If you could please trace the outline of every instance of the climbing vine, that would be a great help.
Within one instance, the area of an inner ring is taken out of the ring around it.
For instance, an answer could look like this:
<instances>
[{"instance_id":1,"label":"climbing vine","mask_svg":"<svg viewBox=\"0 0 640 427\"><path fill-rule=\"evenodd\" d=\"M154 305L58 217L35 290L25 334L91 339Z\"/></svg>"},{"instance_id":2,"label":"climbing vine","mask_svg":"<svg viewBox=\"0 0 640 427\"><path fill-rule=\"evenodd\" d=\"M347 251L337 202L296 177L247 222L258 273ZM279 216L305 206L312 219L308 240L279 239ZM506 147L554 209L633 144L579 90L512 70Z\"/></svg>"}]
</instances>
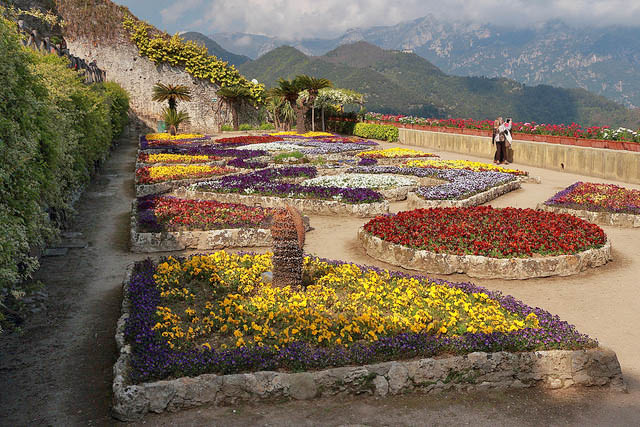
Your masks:
<instances>
[{"instance_id":1,"label":"climbing vine","mask_svg":"<svg viewBox=\"0 0 640 427\"><path fill-rule=\"evenodd\" d=\"M177 35L170 37L150 37L150 31L153 27L130 16L126 16L123 22L123 26L129 33L131 41L136 45L141 56L147 57L152 61L158 63L168 63L174 66L183 66L188 73L194 77L208 80L222 87L231 87L238 86L247 88L251 95L251 100L255 103L262 103L264 96L264 86L260 84L254 84L250 82L237 71L233 65L228 65L228 63L210 55L205 47L199 45L192 41L185 41Z\"/></svg>"}]
</instances>

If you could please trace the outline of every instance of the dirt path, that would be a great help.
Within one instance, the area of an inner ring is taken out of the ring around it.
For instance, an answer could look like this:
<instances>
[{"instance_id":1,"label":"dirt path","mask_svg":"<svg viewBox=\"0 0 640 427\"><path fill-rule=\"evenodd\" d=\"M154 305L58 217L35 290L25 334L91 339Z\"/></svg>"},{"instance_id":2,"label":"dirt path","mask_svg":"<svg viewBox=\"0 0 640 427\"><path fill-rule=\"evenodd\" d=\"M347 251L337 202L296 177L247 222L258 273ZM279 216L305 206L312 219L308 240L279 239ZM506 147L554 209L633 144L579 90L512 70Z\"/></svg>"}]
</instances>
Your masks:
<instances>
[{"instance_id":1,"label":"dirt path","mask_svg":"<svg viewBox=\"0 0 640 427\"><path fill-rule=\"evenodd\" d=\"M617 352L630 392L626 394L597 390L547 392L542 390L496 391L479 394L447 393L433 396L411 395L387 398L353 397L273 404L243 405L231 408L201 408L174 414L150 415L140 424L157 425L322 425L360 424L375 425L472 424L486 425L539 424L604 424L631 425L640 422L640 334L636 326L638 322L640 263L636 254L640 248L640 230L605 228L613 243L615 261L606 266L570 277L516 281L470 279L463 275L441 277L455 281L470 281L511 294L531 305L542 307L570 322ZM88 248L71 250L66 257L44 259L38 277L45 282L50 296L46 311L28 320L21 334L0 338L0 425L111 425L115 422L110 416L112 369L116 351L113 337L120 307L122 274L128 264L145 256L130 254L127 249L130 203L133 197L133 172L136 149L135 137L123 140L79 204L79 212L74 231L82 231L90 244ZM385 266L367 256L356 242L356 232L365 220L354 218L311 217L315 230L308 234L306 251L324 257ZM535 168L521 167L544 179L542 184L524 184L523 189L507 194L490 204L496 206L532 207L578 179L596 179ZM444 158L465 158L483 160L451 153L438 153ZM394 203L393 211L403 210L405 203Z\"/></svg>"}]
</instances>

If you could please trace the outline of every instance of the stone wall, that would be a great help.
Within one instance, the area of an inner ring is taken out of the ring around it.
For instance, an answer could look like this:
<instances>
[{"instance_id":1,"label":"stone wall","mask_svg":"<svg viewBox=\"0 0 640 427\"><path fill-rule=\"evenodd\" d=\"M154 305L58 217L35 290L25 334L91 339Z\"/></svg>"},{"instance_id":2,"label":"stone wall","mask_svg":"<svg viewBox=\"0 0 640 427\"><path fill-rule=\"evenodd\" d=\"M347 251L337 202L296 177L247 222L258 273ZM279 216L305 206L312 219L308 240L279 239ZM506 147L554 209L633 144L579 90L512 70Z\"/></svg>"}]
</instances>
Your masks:
<instances>
[{"instance_id":1,"label":"stone wall","mask_svg":"<svg viewBox=\"0 0 640 427\"><path fill-rule=\"evenodd\" d=\"M138 54L138 49L133 44L126 42L120 42L113 45L95 45L91 42L80 40L68 41L68 48L71 53L88 61L96 60L97 66L106 72L106 80L116 82L129 92L131 108L154 129L154 121L160 120L163 108L167 106L166 102L162 104L151 100L152 88L158 82L166 84L182 84L191 88L192 102L178 102L178 109L187 111L191 118L190 124L181 126L179 131L214 133L219 132L219 123L213 109L213 99L217 97L218 86L206 80L193 78L181 67L177 67L166 64L156 64ZM226 107L222 115L222 123L231 123L231 113ZM246 115L250 112L244 112L241 116L241 123L249 120Z\"/></svg>"},{"instance_id":2,"label":"stone wall","mask_svg":"<svg viewBox=\"0 0 640 427\"><path fill-rule=\"evenodd\" d=\"M640 152L585 147L519 140L514 140L512 144L514 152L514 163L568 172L631 183L640 184ZM427 131L399 128L399 141L404 144L476 156L493 160L496 146L491 143L491 138L487 137Z\"/></svg>"}]
</instances>

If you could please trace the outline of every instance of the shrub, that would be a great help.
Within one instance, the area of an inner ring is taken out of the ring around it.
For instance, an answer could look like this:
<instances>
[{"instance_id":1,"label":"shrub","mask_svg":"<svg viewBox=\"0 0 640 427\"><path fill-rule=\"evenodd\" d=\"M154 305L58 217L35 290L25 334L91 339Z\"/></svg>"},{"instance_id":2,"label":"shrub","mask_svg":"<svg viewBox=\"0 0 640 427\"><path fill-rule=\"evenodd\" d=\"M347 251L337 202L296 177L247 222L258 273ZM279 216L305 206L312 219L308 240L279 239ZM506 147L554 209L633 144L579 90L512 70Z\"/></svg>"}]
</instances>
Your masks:
<instances>
[{"instance_id":1,"label":"shrub","mask_svg":"<svg viewBox=\"0 0 640 427\"><path fill-rule=\"evenodd\" d=\"M225 124L224 123L221 127L221 131L233 131L233 126Z\"/></svg>"},{"instance_id":2,"label":"shrub","mask_svg":"<svg viewBox=\"0 0 640 427\"><path fill-rule=\"evenodd\" d=\"M260 130L271 130L275 129L275 127L272 123L264 122L259 127Z\"/></svg>"},{"instance_id":3,"label":"shrub","mask_svg":"<svg viewBox=\"0 0 640 427\"><path fill-rule=\"evenodd\" d=\"M0 295L4 295L3 289L14 288L29 277L38 266L37 260L30 256L31 249L39 247L55 236L56 231L71 210L70 203L74 194L86 182L109 151L113 137L118 135L126 122L128 107L128 95L114 83L85 85L77 73L68 68L66 59L29 51L21 47L14 23L0 17L0 123L1 142L0 147L0 261Z\"/></svg>"},{"instance_id":4,"label":"shrub","mask_svg":"<svg viewBox=\"0 0 640 427\"><path fill-rule=\"evenodd\" d=\"M247 131L253 129L251 125L249 124L240 124L238 129L241 131Z\"/></svg>"},{"instance_id":5,"label":"shrub","mask_svg":"<svg viewBox=\"0 0 640 427\"><path fill-rule=\"evenodd\" d=\"M365 138L370 138L379 140L383 140L391 142L397 141L399 136L399 132L397 128L393 126L389 125L383 125L363 123L357 123L354 128L353 135Z\"/></svg>"}]
</instances>

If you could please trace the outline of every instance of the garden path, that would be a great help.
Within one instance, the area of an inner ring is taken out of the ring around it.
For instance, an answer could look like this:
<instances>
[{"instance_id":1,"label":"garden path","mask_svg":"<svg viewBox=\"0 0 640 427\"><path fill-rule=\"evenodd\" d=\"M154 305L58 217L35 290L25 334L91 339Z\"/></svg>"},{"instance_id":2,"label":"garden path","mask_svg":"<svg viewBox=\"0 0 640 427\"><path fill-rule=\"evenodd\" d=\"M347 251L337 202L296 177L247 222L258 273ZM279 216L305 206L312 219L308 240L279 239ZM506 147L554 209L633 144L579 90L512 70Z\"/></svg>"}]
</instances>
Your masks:
<instances>
[{"instance_id":1,"label":"garden path","mask_svg":"<svg viewBox=\"0 0 640 427\"><path fill-rule=\"evenodd\" d=\"M640 419L640 333L637 328L638 321L640 261L636 255L640 247L640 230L605 228L613 243L615 261L606 266L570 277L516 281L469 279L465 275L446 276L448 280L473 282L511 294L530 305L542 307L570 322L617 352L629 389L628 394L599 390L527 390L395 396L382 399L370 397L350 397L269 404L255 404L224 408L200 408L173 414L149 415L139 425L394 425L455 424L497 425L568 424L637 424ZM84 249L71 249L66 257L44 258L37 278L45 282L49 297L45 311L30 318L23 326L23 333L0 338L0 425L111 425L116 422L109 415L111 394L112 368L116 355L114 336L121 300L121 280L126 265L145 256L128 253L128 223L133 190L133 174L138 128L126 134L78 205L79 215L72 230L83 232L90 245ZM308 234L306 250L318 256L384 266L366 255L355 240L356 231L365 221L355 218L311 217L311 224L316 229ZM492 202L493 206L533 207L576 180L595 180L587 177L528 167L521 167L544 180L541 184L529 184ZM450 153L438 153L444 159L462 158L484 160ZM392 204L392 211L403 210L404 202Z\"/></svg>"}]
</instances>

